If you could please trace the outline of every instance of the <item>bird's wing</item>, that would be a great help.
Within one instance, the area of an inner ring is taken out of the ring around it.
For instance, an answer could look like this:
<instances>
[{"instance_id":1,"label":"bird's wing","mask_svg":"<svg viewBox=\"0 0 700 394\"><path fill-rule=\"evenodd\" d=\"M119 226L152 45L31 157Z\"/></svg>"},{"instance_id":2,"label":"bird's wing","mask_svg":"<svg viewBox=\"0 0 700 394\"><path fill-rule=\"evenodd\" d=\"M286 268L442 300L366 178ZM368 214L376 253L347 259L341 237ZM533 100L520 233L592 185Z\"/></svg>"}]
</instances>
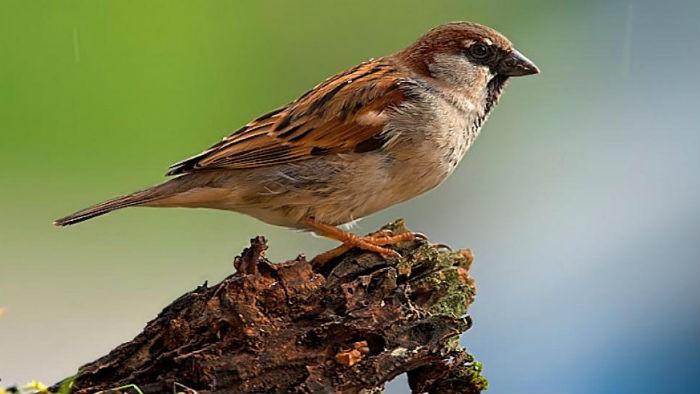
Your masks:
<instances>
[{"instance_id":1,"label":"bird's wing","mask_svg":"<svg viewBox=\"0 0 700 394\"><path fill-rule=\"evenodd\" d=\"M167 175L174 175L202 170L225 168L232 169L247 169L305 160L327 154L368 151L379 148L389 136L384 135L388 111L401 105L405 97L405 86L413 84L406 74L399 71L387 62L369 61L328 79L286 106L258 118L198 155L172 165Z\"/></svg>"}]
</instances>

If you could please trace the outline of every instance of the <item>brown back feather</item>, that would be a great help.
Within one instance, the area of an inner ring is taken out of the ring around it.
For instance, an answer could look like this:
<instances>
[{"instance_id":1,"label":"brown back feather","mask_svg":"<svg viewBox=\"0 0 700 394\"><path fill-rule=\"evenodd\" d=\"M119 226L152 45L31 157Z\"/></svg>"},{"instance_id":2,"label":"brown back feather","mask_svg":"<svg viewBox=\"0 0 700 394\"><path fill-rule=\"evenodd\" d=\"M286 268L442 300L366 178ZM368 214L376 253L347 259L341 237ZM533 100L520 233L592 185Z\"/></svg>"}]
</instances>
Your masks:
<instances>
[{"instance_id":1,"label":"brown back feather","mask_svg":"<svg viewBox=\"0 0 700 394\"><path fill-rule=\"evenodd\" d=\"M373 144L366 143L383 134L387 118L380 115L403 103L405 85L410 84L408 77L396 69L390 62L380 59L361 64L328 79L290 104L256 119L200 154L173 165L167 175L173 175L197 171L221 168L236 169L246 169L305 160L320 155L351 152L357 149L365 149Z\"/></svg>"}]
</instances>

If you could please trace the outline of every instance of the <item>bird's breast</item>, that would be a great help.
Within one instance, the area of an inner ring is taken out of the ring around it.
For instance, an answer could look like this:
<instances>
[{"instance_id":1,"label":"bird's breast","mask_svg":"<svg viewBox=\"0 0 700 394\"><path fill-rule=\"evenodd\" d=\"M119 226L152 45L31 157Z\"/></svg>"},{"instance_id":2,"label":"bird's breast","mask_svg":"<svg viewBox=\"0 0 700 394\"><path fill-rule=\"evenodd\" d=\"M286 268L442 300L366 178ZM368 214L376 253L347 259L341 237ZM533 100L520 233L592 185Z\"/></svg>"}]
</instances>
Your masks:
<instances>
[{"instance_id":1,"label":"bird's breast","mask_svg":"<svg viewBox=\"0 0 700 394\"><path fill-rule=\"evenodd\" d=\"M442 181L455 169L477 137L486 118L482 103L476 103L462 95L442 92L438 93L429 91L424 93L422 99L418 104L414 104L412 109L401 114L404 118L396 122L402 130L398 133L404 137L397 155L427 173L432 173ZM399 150L410 148L408 156Z\"/></svg>"},{"instance_id":2,"label":"bird's breast","mask_svg":"<svg viewBox=\"0 0 700 394\"><path fill-rule=\"evenodd\" d=\"M413 198L434 188L440 184L451 174L462 159L476 137L478 130L473 127L473 108L466 102L460 107L448 104L445 100L429 96L432 101L426 100L412 106L398 115L390 124L392 131L397 137L385 148L386 160L385 168L388 181L375 202L379 205L387 206Z\"/></svg>"}]
</instances>

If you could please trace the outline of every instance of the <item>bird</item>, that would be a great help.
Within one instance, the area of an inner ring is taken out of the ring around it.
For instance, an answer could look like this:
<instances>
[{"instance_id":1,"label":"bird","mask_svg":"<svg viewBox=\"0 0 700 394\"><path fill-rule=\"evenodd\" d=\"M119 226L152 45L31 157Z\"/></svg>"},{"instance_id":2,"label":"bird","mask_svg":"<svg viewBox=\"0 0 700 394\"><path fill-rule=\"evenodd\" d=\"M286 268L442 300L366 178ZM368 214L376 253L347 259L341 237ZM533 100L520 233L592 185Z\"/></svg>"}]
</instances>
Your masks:
<instances>
[{"instance_id":1,"label":"bird","mask_svg":"<svg viewBox=\"0 0 700 394\"><path fill-rule=\"evenodd\" d=\"M477 137L502 94L509 78L540 73L538 67L514 47L510 40L494 29L475 22L452 22L433 28L404 49L387 56L368 60L328 78L293 101L253 120L202 152L172 165L166 175L173 178L150 188L108 200L54 221L56 226L68 226L126 207L175 207L210 208L247 214L269 224L310 231L343 243L334 251L316 257L322 263L353 247L379 253L388 258L401 256L388 245L416 238L416 233L392 234L387 232L365 236L356 235L338 227L422 194L438 186L453 172Z\"/></svg>"}]
</instances>

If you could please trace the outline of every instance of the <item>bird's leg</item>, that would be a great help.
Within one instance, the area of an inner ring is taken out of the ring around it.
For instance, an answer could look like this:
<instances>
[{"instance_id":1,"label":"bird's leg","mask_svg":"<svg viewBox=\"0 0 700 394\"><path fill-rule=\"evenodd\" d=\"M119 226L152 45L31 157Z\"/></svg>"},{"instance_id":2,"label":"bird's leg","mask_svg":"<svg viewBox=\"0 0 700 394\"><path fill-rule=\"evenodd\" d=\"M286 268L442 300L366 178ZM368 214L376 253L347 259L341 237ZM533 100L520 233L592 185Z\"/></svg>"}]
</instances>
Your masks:
<instances>
[{"instance_id":1,"label":"bird's leg","mask_svg":"<svg viewBox=\"0 0 700 394\"><path fill-rule=\"evenodd\" d=\"M412 241L418 238L427 239L427 237L421 233L411 232L407 232L395 235L394 236L390 230L380 230L380 231L371 235L366 237L361 238L376 245L390 245L402 242L408 241ZM375 235L377 234L383 234L381 235Z\"/></svg>"},{"instance_id":2,"label":"bird's leg","mask_svg":"<svg viewBox=\"0 0 700 394\"><path fill-rule=\"evenodd\" d=\"M372 237L362 237L352 233L342 230L337 227L316 221L315 219L305 219L303 223L318 234L341 242L345 245L351 247L357 247L364 250L371 251L384 255L398 257L396 252L390 249L382 247L372 242L373 241Z\"/></svg>"},{"instance_id":3,"label":"bird's leg","mask_svg":"<svg viewBox=\"0 0 700 394\"><path fill-rule=\"evenodd\" d=\"M333 249L316 256L311 262L316 266L322 266L326 263L345 253L351 249L354 245L346 244L345 243ZM376 233L371 235L379 233L386 234L391 234L390 230L381 230Z\"/></svg>"},{"instance_id":4,"label":"bird's leg","mask_svg":"<svg viewBox=\"0 0 700 394\"><path fill-rule=\"evenodd\" d=\"M311 262L314 268L322 267L327 263L332 260L343 254L352 248L352 246L345 244L343 244L335 248L326 252L320 254L314 257Z\"/></svg>"},{"instance_id":5,"label":"bird's leg","mask_svg":"<svg viewBox=\"0 0 700 394\"><path fill-rule=\"evenodd\" d=\"M357 235L340 229L334 226L319 222L311 218L304 220L304 224L316 232L320 235L342 242L343 245L315 257L313 260L314 265L319 266L346 252L353 247L358 247L359 249L376 252L389 257L401 257L399 253L391 249L382 247L381 245L389 245L404 241L408 241L413 240L422 235L409 232L396 235L392 235L391 230L382 230L369 236L361 237Z\"/></svg>"}]
</instances>

